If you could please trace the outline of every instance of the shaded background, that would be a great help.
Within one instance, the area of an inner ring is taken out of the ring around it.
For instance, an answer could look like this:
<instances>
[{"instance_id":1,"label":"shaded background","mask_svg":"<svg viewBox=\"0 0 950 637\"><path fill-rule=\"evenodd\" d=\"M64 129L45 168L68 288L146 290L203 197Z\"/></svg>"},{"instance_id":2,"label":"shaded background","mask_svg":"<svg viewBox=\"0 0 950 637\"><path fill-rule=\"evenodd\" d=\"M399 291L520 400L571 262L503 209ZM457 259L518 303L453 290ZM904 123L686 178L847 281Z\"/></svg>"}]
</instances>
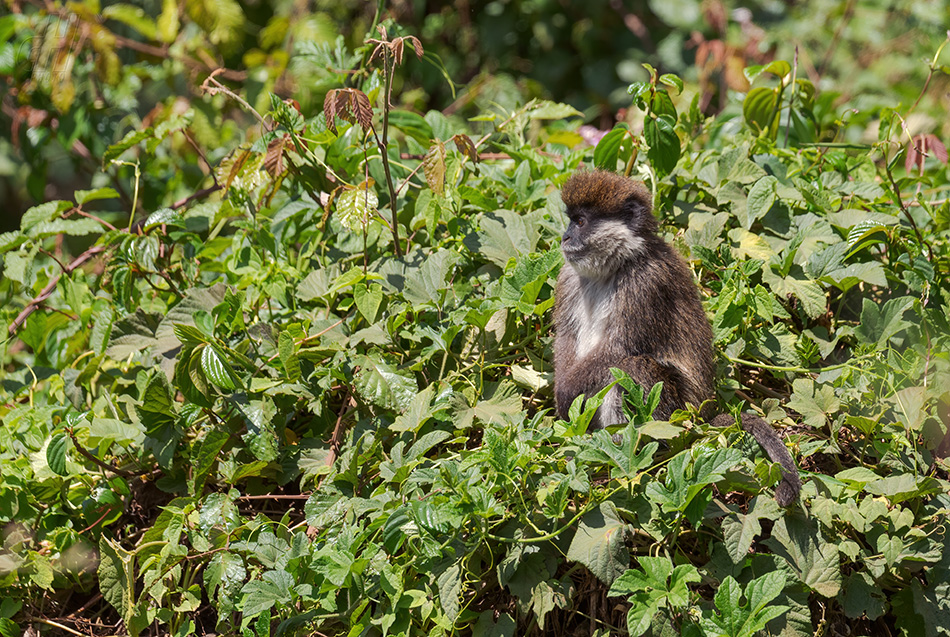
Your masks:
<instances>
[{"instance_id":1,"label":"shaded background","mask_svg":"<svg viewBox=\"0 0 950 637\"><path fill-rule=\"evenodd\" d=\"M170 144L162 171L152 162L142 182L141 203L147 211L168 204L159 198L177 185L185 195L200 186L212 165L254 128L247 112L200 91L200 84L214 68L226 68L222 78L255 105L268 105L270 93L297 97L306 116L319 112L327 89L362 82L355 60L340 59L343 69L314 64L314 52L341 39L352 47L377 34L373 26L382 21L393 35L413 34L424 43L425 60L404 65L396 77L395 94L403 107L467 116L493 109L509 109L535 96L566 102L582 110L590 124L607 130L619 119L629 118L627 84L647 78L642 62L681 76L688 82L683 101L698 94L702 111L711 115L725 108L727 92L748 89L742 68L776 59L798 60L798 70L820 89L829 115L833 104L848 101L857 108L850 117L873 119L873 104L914 100L927 76L929 59L945 36L950 14L947 2L820 0L812 2L693 0L619 1L536 0L427 2L406 0L377 4L357 1L251 0L154 0L130 3L43 3L36 0L4 0L0 41L0 231L16 228L22 212L39 202L70 197L74 189L111 186L120 191L126 211L131 205L131 166L102 165L103 151L129 131L169 113L195 109L188 143ZM922 112L947 110L947 75L935 74ZM948 124L920 114L909 124L914 133L933 133L946 141ZM203 156L198 147L220 148L222 153Z\"/></svg>"}]
</instances>

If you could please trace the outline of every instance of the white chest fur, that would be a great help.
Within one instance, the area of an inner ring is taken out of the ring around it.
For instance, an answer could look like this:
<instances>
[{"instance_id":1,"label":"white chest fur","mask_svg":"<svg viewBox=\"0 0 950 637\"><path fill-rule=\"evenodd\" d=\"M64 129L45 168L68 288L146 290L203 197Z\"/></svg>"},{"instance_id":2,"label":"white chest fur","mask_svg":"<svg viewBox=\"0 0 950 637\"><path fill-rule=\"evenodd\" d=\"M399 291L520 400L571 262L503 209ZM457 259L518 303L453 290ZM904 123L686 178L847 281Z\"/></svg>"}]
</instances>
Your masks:
<instances>
[{"instance_id":1,"label":"white chest fur","mask_svg":"<svg viewBox=\"0 0 950 637\"><path fill-rule=\"evenodd\" d=\"M579 278L579 292L570 310L572 323L576 336L575 356L581 359L591 352L604 340L608 325L608 318L612 313L615 286L613 280L601 281Z\"/></svg>"}]
</instances>

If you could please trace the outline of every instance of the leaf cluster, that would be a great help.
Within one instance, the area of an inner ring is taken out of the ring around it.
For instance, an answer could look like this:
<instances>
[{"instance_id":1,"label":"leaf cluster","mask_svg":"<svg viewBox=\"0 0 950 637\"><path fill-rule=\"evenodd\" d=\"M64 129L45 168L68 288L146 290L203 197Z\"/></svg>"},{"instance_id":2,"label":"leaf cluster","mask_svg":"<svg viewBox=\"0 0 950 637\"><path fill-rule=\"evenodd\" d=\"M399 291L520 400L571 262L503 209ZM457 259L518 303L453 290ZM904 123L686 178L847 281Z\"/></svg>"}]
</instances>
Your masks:
<instances>
[{"instance_id":1,"label":"leaf cluster","mask_svg":"<svg viewBox=\"0 0 950 637\"><path fill-rule=\"evenodd\" d=\"M877 140L847 145L848 122L819 117L820 100L791 62L748 71L754 85L736 106L744 116L706 119L678 76L655 73L630 89L645 125L616 127L592 147L575 135L580 113L564 104L536 100L477 120L393 108L390 96L403 41L384 33L360 66L362 82L332 87L321 112L268 94L261 109L215 80L216 99L236 96L261 125L249 140L220 152L209 185L180 202L166 183L162 203L124 204L116 188L89 189L30 209L18 230L0 235L7 340L3 351L0 445L0 583L10 594L0 607L0 634L66 620L86 630L80 610L95 602L131 635L451 634L510 635L581 626L657 635L813 634L813 625L852 626L855 634L942 634L948 632L947 437L950 376L950 228L946 202L947 170L940 156L902 163L911 146L901 128L906 108L881 109ZM589 164L637 175L652 188L664 233L692 267L714 330L721 407L756 409L783 431L806 479L801 504L782 511L770 497L781 473L737 427L716 428L686 410L661 423L651 419L661 388L639 388L620 373L630 424L586 434L597 400L576 404L566 422L552 416L551 318L563 220L558 190L573 170ZM103 150L103 155L150 171L200 115L170 111ZM124 223L111 224L98 206L122 209ZM336 60L363 60L341 43ZM86 242L74 255L61 238Z\"/></svg>"}]
</instances>

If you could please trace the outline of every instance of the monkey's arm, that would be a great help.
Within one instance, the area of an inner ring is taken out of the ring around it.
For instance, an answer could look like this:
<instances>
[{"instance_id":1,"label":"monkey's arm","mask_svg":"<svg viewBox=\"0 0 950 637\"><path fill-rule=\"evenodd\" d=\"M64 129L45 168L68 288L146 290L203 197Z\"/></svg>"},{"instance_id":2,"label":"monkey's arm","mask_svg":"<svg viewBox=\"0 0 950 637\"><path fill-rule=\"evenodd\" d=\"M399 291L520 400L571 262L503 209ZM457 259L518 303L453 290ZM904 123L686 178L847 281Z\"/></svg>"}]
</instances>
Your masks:
<instances>
[{"instance_id":1,"label":"monkey's arm","mask_svg":"<svg viewBox=\"0 0 950 637\"><path fill-rule=\"evenodd\" d=\"M743 429L752 434L771 460L780 464L783 478L776 488L775 495L776 502L781 506L786 507L798 499L801 486L801 482L797 468L788 450L775 430L761 418L751 413L741 413L741 424ZM735 422L730 414L720 414L711 421L712 426L726 427Z\"/></svg>"}]
</instances>

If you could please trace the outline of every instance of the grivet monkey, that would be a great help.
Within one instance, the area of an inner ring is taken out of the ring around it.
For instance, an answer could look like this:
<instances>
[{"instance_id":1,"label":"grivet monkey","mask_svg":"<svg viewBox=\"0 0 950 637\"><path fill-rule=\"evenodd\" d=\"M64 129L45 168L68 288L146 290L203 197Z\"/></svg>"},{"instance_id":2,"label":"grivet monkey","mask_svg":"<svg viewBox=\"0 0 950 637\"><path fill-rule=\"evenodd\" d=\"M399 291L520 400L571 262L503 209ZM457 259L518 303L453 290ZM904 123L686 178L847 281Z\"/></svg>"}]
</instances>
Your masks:
<instances>
[{"instance_id":1,"label":"grivet monkey","mask_svg":"<svg viewBox=\"0 0 950 637\"><path fill-rule=\"evenodd\" d=\"M559 418L566 418L573 400L581 394L592 396L614 380L609 368L620 368L648 392L656 382L663 382L662 396L653 416L667 420L673 412L689 403L698 406L714 396L714 366L711 329L686 262L657 233L657 223L652 213L651 195L642 183L605 171L579 171L568 180L561 192L569 222L561 241L565 261L556 285L554 360L556 408ZM790 454L772 427L754 414L742 414L741 426L752 434L774 462L781 464L783 479L776 489L776 502L786 507L797 499L802 484ZM624 422L622 389L616 384L606 395L591 424L593 429ZM728 426L732 417L723 413L711 421L715 426Z\"/></svg>"}]
</instances>

